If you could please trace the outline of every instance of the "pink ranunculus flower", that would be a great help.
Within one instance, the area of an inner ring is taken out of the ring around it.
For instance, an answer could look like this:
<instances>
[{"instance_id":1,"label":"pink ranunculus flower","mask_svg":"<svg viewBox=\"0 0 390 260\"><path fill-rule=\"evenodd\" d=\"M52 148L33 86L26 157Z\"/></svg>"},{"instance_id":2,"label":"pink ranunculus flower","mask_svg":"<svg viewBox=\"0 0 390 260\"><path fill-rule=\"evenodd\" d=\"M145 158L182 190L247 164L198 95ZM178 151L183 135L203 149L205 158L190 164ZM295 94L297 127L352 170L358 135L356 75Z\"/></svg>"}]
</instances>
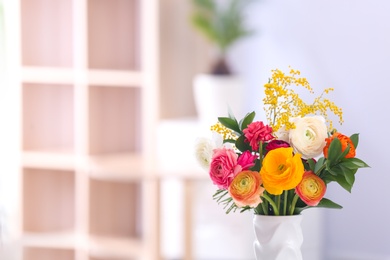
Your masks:
<instances>
[{"instance_id":1,"label":"pink ranunculus flower","mask_svg":"<svg viewBox=\"0 0 390 260\"><path fill-rule=\"evenodd\" d=\"M247 128L243 130L246 139L250 144L253 150L257 151L259 148L259 143L262 142L268 141L273 139L274 137L272 134L273 129L269 126L260 121L255 121L257 122L253 122L247 126Z\"/></svg>"},{"instance_id":2,"label":"pink ranunculus flower","mask_svg":"<svg viewBox=\"0 0 390 260\"><path fill-rule=\"evenodd\" d=\"M266 150L269 151L279 148L284 147L286 148L291 146L290 145L288 142L281 140L273 140L269 142L266 147Z\"/></svg>"},{"instance_id":3,"label":"pink ranunculus flower","mask_svg":"<svg viewBox=\"0 0 390 260\"><path fill-rule=\"evenodd\" d=\"M210 177L213 183L218 186L219 189L227 190L230 184L234 178L238 173L242 171L242 167L237 163L238 155L233 151L235 150L224 148L214 149L209 171Z\"/></svg>"},{"instance_id":4,"label":"pink ranunculus flower","mask_svg":"<svg viewBox=\"0 0 390 260\"><path fill-rule=\"evenodd\" d=\"M255 162L254 162L258 157L257 155L253 155L250 151L245 151L238 157L238 161L237 162L242 168L242 170L247 170L255 165Z\"/></svg>"}]
</instances>

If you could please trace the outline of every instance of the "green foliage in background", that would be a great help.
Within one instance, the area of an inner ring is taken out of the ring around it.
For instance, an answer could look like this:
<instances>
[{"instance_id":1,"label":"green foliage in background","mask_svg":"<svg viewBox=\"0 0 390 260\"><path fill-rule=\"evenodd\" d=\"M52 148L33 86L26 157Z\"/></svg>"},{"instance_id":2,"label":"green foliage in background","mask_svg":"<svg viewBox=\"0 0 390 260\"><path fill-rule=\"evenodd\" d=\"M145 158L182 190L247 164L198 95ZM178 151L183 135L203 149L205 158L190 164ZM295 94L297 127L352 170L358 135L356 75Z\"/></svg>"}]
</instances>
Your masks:
<instances>
[{"instance_id":1,"label":"green foliage in background","mask_svg":"<svg viewBox=\"0 0 390 260\"><path fill-rule=\"evenodd\" d=\"M219 60L213 66L211 70L211 74L231 74L230 69L225 60L225 56L227 51L236 41L253 33L251 30L246 29L244 22L244 9L252 0L193 0L194 10L191 21L194 27L202 34L214 44L215 44L219 51Z\"/></svg>"},{"instance_id":2,"label":"green foliage in background","mask_svg":"<svg viewBox=\"0 0 390 260\"><path fill-rule=\"evenodd\" d=\"M195 11L192 17L192 22L195 27L210 40L218 46L222 53L225 53L230 46L239 39L252 33L251 31L246 29L244 23L244 12L243 14L244 7L252 0L235 0L219 1L213 0L193 0ZM222 5L221 3L226 3L226 5Z\"/></svg>"}]
</instances>

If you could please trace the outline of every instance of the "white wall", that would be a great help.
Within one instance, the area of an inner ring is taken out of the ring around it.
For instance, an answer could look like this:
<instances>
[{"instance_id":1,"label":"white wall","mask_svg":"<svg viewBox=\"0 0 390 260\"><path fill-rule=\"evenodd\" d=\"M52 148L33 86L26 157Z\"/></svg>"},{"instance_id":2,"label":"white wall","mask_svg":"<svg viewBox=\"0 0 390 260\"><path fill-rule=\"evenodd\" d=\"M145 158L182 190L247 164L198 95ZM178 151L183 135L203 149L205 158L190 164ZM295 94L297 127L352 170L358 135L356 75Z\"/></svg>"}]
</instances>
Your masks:
<instances>
[{"instance_id":1,"label":"white wall","mask_svg":"<svg viewBox=\"0 0 390 260\"><path fill-rule=\"evenodd\" d=\"M390 176L387 164L390 142L387 137L390 106L390 28L390 1L380 0L365 1L361 0L319 0L315 1L305 0L260 0L248 11L249 17L248 24L258 30L256 35L237 44L232 51L230 58L237 70L245 76L247 81L247 102L248 110L257 110L260 119L263 113L261 100L263 96L262 86L270 75L270 70L276 68L286 70L288 65L301 70L315 89L321 90L328 87L334 87L335 91L330 98L343 108L345 124L336 127L346 134L360 133L360 141L357 156L365 160L372 168L360 170L356 177L356 182L351 195L335 185L328 186L328 197L344 206L343 210L324 210L324 233L325 249L323 253L325 260L348 259L390 259L390 226L389 222L390 216L389 188Z\"/></svg>"}]
</instances>

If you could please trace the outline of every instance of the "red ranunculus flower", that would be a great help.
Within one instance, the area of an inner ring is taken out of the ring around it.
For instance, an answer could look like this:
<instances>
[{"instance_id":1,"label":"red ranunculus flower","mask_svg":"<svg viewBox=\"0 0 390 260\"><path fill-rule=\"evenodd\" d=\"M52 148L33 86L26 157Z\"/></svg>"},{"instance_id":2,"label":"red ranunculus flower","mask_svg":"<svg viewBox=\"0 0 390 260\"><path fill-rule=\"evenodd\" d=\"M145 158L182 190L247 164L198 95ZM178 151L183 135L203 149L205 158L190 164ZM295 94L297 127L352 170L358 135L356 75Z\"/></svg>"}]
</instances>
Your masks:
<instances>
[{"instance_id":1,"label":"red ranunculus flower","mask_svg":"<svg viewBox=\"0 0 390 260\"><path fill-rule=\"evenodd\" d=\"M246 129L243 130L243 132L247 141L249 142L253 150L257 151L259 148L259 143L262 142L268 141L273 139L274 137L272 134L273 129L269 126L260 121L258 121L252 123L248 125Z\"/></svg>"},{"instance_id":2,"label":"red ranunculus flower","mask_svg":"<svg viewBox=\"0 0 390 260\"><path fill-rule=\"evenodd\" d=\"M273 140L269 142L266 147L266 150L269 151L279 148L284 147L286 148L291 146L290 145L289 143L282 140Z\"/></svg>"}]
</instances>

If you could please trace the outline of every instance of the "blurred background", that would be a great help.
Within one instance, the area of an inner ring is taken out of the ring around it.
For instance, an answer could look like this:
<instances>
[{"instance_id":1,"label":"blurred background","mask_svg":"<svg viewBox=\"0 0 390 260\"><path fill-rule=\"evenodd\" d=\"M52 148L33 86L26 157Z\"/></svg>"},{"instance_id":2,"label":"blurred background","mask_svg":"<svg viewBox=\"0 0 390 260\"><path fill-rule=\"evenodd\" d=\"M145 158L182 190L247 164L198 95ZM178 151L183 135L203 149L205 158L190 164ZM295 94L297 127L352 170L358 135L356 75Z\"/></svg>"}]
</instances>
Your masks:
<instances>
[{"instance_id":1,"label":"blurred background","mask_svg":"<svg viewBox=\"0 0 390 260\"><path fill-rule=\"evenodd\" d=\"M0 258L7 260L108 260L153 259L239 260L254 259L252 218L250 214L227 214L212 199L215 188L208 179L207 173L198 166L194 159L193 148L197 137L209 136L208 125L198 117L192 82L198 74L206 74L219 53L215 46L199 34L190 21L194 4L187 0L2 0L0 11L0 162L0 209L1 237ZM388 128L390 55L390 2L378 0L313 1L257 0L244 9L244 25L255 32L234 43L225 54L233 72L242 79L240 111L256 111L259 120L265 119L262 108L263 88L273 68L287 70L289 66L300 70L318 93L329 87L336 88L329 97L343 109L345 124L335 126L346 134L361 133L357 157L364 159L372 168L359 170L351 195L338 187L330 185L326 196L345 207L341 210L311 209L304 213L303 228L305 240L303 246L304 260L390 260L390 212L387 199L390 194L386 147L390 144L385 135ZM229 1L219 0L222 7Z\"/></svg>"}]
</instances>

